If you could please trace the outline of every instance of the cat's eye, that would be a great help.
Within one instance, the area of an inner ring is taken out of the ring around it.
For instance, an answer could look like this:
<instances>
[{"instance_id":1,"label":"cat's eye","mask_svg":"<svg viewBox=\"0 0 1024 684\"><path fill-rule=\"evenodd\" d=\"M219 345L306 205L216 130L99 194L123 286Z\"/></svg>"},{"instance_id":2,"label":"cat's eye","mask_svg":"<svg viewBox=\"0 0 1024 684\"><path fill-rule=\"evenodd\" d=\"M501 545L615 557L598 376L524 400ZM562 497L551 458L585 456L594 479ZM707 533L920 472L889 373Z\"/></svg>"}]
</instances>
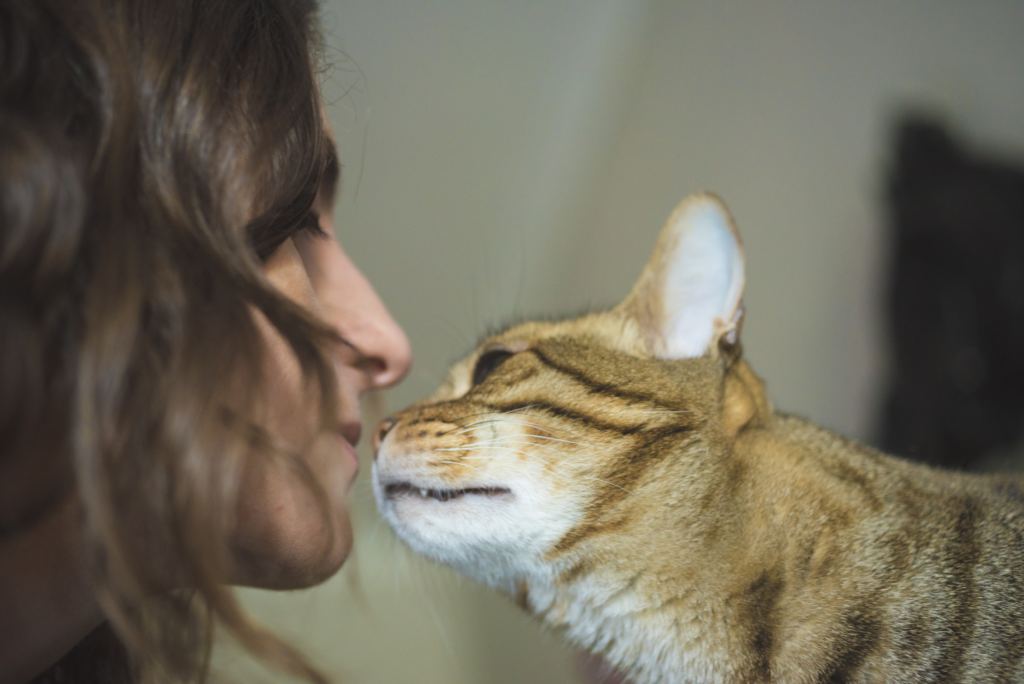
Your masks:
<instances>
[{"instance_id":1,"label":"cat's eye","mask_svg":"<svg viewBox=\"0 0 1024 684\"><path fill-rule=\"evenodd\" d=\"M497 368L512 356L514 353L503 349L495 349L486 352L479 357L473 372L473 386L479 385Z\"/></svg>"}]
</instances>

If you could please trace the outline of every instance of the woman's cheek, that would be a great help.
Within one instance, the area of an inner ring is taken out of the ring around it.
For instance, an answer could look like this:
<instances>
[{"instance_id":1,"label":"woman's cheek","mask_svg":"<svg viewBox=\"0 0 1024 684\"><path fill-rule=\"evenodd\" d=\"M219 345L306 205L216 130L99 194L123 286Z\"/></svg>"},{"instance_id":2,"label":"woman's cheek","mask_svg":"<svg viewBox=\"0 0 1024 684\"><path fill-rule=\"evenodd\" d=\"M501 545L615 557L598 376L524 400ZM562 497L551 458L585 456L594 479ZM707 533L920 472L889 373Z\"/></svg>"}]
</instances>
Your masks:
<instances>
[{"instance_id":1,"label":"woman's cheek","mask_svg":"<svg viewBox=\"0 0 1024 684\"><path fill-rule=\"evenodd\" d=\"M241 481L236 532L233 543L238 561L236 583L278 589L306 587L324 580L337 571L351 550L352 532L346 507L349 478L336 467L325 466L328 445L315 444L306 461L328 497L326 501L319 500L313 488L281 460L260 458L249 460Z\"/></svg>"},{"instance_id":2,"label":"woman's cheek","mask_svg":"<svg viewBox=\"0 0 1024 684\"><path fill-rule=\"evenodd\" d=\"M318 383L305 378L292 348L261 312L253 309L253 317L264 346L263 395L256 398L254 419L277 444L301 459L297 464L289 456L253 455L246 462L240 482L236 524L232 544L237 561L235 582L265 588L296 588L318 583L335 573L349 553L353 537L347 511L347 495L357 469L357 462L338 453L348 447L336 431L320 432ZM265 264L268 280L286 296L317 315L317 301L301 258L289 239Z\"/></svg>"},{"instance_id":3,"label":"woman's cheek","mask_svg":"<svg viewBox=\"0 0 1024 684\"><path fill-rule=\"evenodd\" d=\"M292 349L285 339L260 311L253 309L253 317L264 347L263 382L264 394L256 400L256 421L274 437L292 449L305 449L318 427L319 397L317 383L303 376L301 366ZM305 266L290 238L264 264L265 273L272 285L284 295L316 316L320 316L320 307Z\"/></svg>"},{"instance_id":4,"label":"woman's cheek","mask_svg":"<svg viewBox=\"0 0 1024 684\"><path fill-rule=\"evenodd\" d=\"M262 380L262 396L256 397L254 402L255 420L274 440L291 449L301 449L312 439L318 426L318 395L316 383L304 378L299 361L288 343L260 311L254 309L252 313L257 330L260 335L263 349Z\"/></svg>"}]
</instances>

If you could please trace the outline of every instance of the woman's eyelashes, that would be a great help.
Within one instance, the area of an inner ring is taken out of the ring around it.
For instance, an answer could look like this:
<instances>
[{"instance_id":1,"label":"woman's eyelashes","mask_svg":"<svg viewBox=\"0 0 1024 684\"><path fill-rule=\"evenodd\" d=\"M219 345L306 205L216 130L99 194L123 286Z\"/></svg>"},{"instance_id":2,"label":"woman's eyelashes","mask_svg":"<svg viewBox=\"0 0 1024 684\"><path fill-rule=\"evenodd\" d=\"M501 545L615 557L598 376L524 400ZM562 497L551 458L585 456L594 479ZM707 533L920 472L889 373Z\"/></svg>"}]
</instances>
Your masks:
<instances>
[{"instance_id":1,"label":"woman's eyelashes","mask_svg":"<svg viewBox=\"0 0 1024 684\"><path fill-rule=\"evenodd\" d=\"M329 237L328 233L324 230L320 224L320 217L318 212L310 211L304 217L292 232L291 236L300 232L306 232L311 236L317 238L325 238Z\"/></svg>"},{"instance_id":2,"label":"woman's eyelashes","mask_svg":"<svg viewBox=\"0 0 1024 684\"><path fill-rule=\"evenodd\" d=\"M253 247L260 262L266 262L288 239L303 233L315 238L326 238L330 235L321 227L319 213L311 210L298 222L288 227L275 230L257 231L252 238Z\"/></svg>"}]
</instances>

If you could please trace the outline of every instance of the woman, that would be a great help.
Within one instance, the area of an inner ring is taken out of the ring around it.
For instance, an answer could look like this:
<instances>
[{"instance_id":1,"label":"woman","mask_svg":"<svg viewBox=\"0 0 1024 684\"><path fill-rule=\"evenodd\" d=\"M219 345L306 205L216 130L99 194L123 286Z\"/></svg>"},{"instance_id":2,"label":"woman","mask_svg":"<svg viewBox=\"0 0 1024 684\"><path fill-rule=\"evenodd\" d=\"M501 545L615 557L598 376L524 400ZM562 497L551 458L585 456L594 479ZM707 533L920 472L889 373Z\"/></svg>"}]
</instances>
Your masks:
<instances>
[{"instance_id":1,"label":"woman","mask_svg":"<svg viewBox=\"0 0 1024 684\"><path fill-rule=\"evenodd\" d=\"M298 652L248 620L225 583L284 589L314 585L336 572L349 552L352 537L344 500L358 467L353 448L360 436L359 394L398 382L410 365L409 343L333 237L330 209L338 167L325 123L316 77L318 36L314 0L0 0L0 516L0 681L131 681L146 669L182 682L200 679L207 669L212 625L217 621L266 661L315 682L322 679Z\"/></svg>"}]
</instances>

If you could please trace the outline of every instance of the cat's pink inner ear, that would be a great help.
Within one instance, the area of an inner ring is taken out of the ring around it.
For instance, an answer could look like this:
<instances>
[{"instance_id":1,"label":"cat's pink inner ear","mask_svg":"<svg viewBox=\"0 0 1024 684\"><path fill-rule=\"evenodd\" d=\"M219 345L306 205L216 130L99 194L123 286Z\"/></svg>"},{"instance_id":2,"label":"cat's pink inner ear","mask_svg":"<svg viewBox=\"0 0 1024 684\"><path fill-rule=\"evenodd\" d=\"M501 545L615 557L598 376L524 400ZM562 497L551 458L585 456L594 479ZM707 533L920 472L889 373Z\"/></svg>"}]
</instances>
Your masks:
<instances>
[{"instance_id":1,"label":"cat's pink inner ear","mask_svg":"<svg viewBox=\"0 0 1024 684\"><path fill-rule=\"evenodd\" d=\"M643 332L650 352L664 358L688 358L701 356L714 347L724 335L730 343L735 343L741 314L741 300L744 281L744 260L741 241L730 214L720 199L710 193L688 197L676 208L662 232L650 260L632 292L617 310L635 319Z\"/></svg>"}]
</instances>

